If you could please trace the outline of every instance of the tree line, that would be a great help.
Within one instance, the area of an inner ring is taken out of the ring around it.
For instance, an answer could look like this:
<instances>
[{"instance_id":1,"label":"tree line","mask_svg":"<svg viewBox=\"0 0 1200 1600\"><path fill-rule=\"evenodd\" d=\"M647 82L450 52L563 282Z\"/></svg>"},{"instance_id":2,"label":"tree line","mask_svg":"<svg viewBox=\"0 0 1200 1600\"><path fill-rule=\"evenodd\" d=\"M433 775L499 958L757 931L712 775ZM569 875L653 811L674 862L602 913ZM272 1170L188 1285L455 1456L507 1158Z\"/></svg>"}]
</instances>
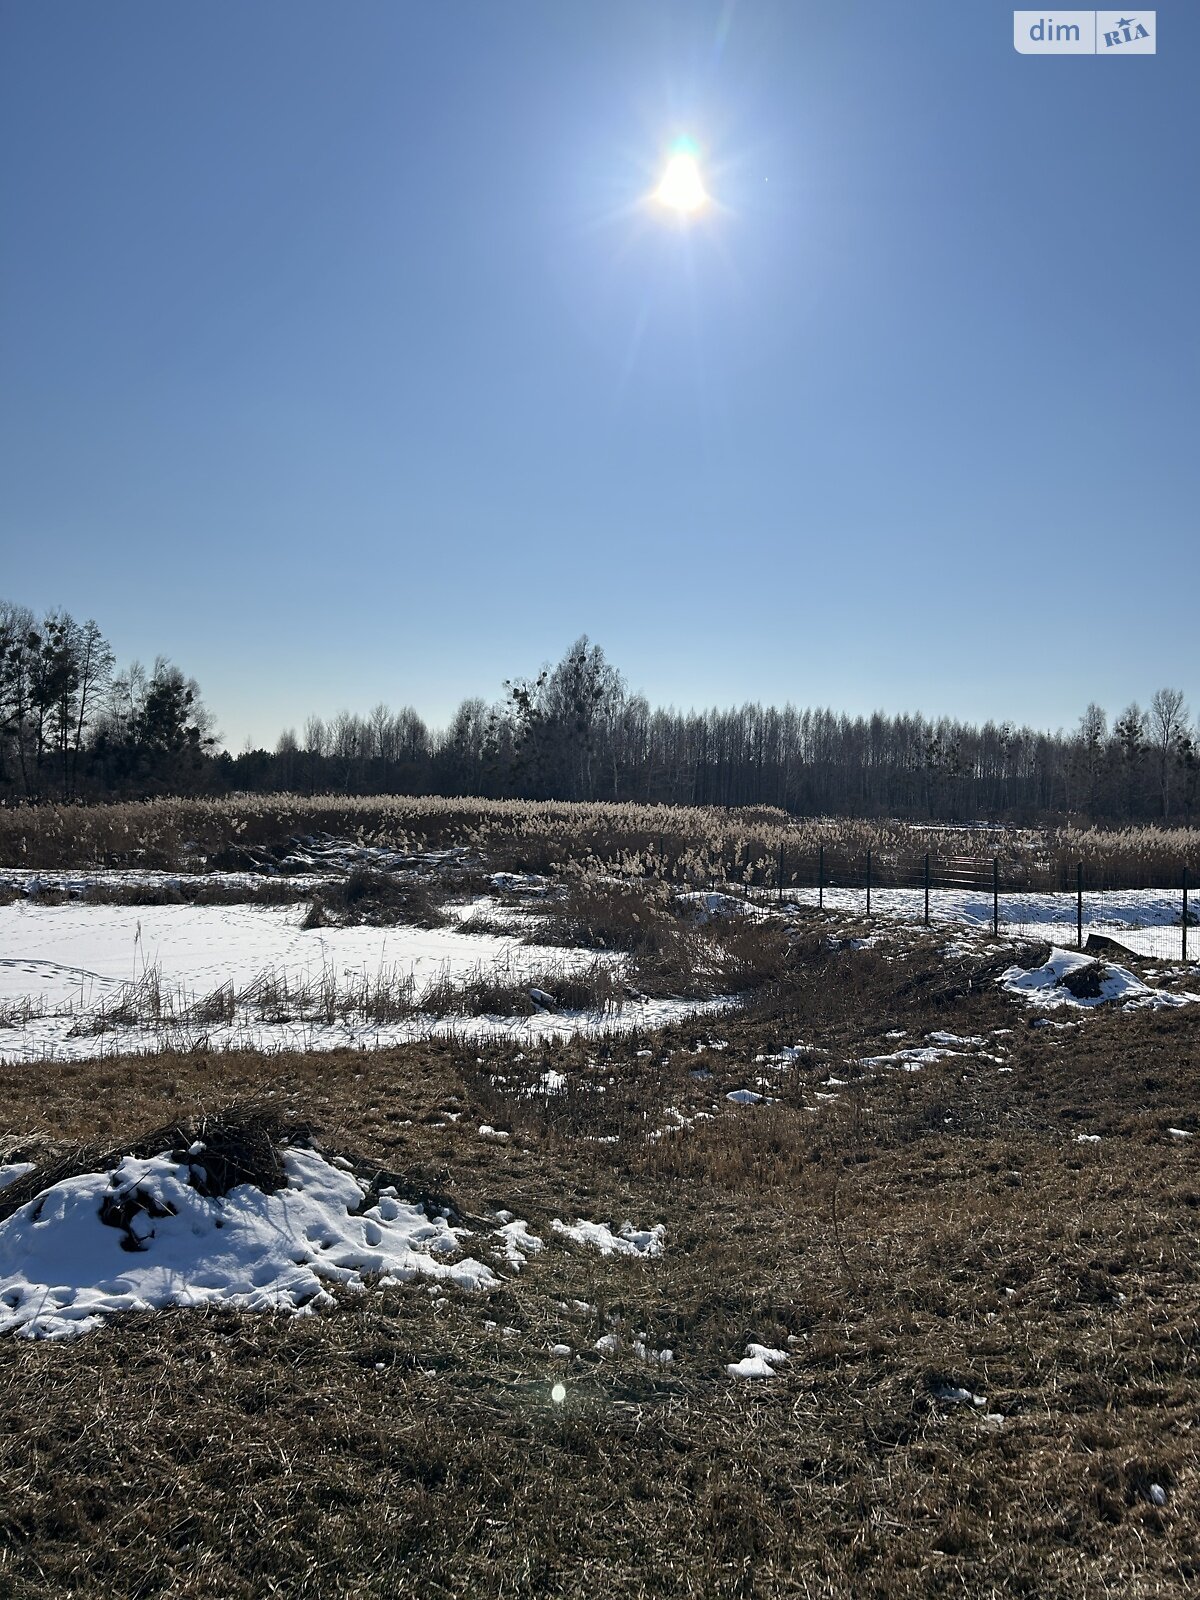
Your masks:
<instances>
[{"instance_id":1,"label":"tree line","mask_svg":"<svg viewBox=\"0 0 1200 1600\"><path fill-rule=\"evenodd\" d=\"M827 709L747 706L686 712L650 706L585 635L536 677L507 679L496 702L467 698L444 730L431 730L412 707L309 717L300 731L284 729L272 750L221 751L197 684L166 658L117 671L113 652L94 622L79 623L60 610L37 620L27 608L0 602L0 797L6 800L242 792L408 793L575 800L604 799L730 806L769 804L799 815L835 814L957 821L981 818L1030 822L1070 817L1110 823L1192 824L1200 801L1200 724L1194 727L1181 690L1160 688L1146 709L1131 703L1113 720L1095 703L1064 733L911 714L850 717Z\"/></svg>"},{"instance_id":2,"label":"tree line","mask_svg":"<svg viewBox=\"0 0 1200 1600\"><path fill-rule=\"evenodd\" d=\"M80 623L63 610L54 610L39 619L26 607L0 600L0 797L7 799L100 798L122 795L202 791L210 785L215 747L211 716L203 705L197 684L163 656L148 671L139 661L118 672L114 652L93 620Z\"/></svg>"}]
</instances>

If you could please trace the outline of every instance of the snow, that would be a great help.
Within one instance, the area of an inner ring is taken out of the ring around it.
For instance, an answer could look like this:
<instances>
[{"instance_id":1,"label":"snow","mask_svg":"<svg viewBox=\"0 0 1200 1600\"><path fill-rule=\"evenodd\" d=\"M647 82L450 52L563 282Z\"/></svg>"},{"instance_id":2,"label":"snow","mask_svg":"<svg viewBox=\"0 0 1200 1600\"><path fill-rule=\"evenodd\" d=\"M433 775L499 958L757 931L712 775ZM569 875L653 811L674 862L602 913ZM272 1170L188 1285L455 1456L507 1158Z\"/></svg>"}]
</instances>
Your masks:
<instances>
[{"instance_id":1,"label":"snow","mask_svg":"<svg viewBox=\"0 0 1200 1600\"><path fill-rule=\"evenodd\" d=\"M1006 991L1044 1008L1091 1008L1108 1003L1118 1003L1125 1009L1173 1007L1200 1001L1200 995L1187 993L1173 994L1150 987L1120 965L1104 964L1085 954L1055 947L1044 965L1030 971L1015 965L1005 970L997 981ZM1100 973L1099 992L1096 996L1076 996L1066 984L1070 976L1094 968Z\"/></svg>"},{"instance_id":2,"label":"snow","mask_svg":"<svg viewBox=\"0 0 1200 1600\"><path fill-rule=\"evenodd\" d=\"M776 1376L776 1366L789 1360L787 1352L755 1343L747 1344L743 1359L726 1365L726 1372L732 1378L741 1380L766 1379Z\"/></svg>"},{"instance_id":3,"label":"snow","mask_svg":"<svg viewBox=\"0 0 1200 1600\"><path fill-rule=\"evenodd\" d=\"M762 1094L752 1090L743 1088L728 1092L725 1097L728 1101L742 1106L758 1104L762 1102L764 1098Z\"/></svg>"},{"instance_id":4,"label":"snow","mask_svg":"<svg viewBox=\"0 0 1200 1600\"><path fill-rule=\"evenodd\" d=\"M757 1343L751 1343L746 1348L746 1354L750 1357L760 1359L773 1366L789 1361L788 1353L779 1349L762 1345Z\"/></svg>"},{"instance_id":5,"label":"snow","mask_svg":"<svg viewBox=\"0 0 1200 1600\"><path fill-rule=\"evenodd\" d=\"M668 1348L656 1350L647 1346L643 1339L634 1339L632 1346L633 1354L640 1360L648 1364L665 1366L673 1364L674 1359L674 1351Z\"/></svg>"},{"instance_id":6,"label":"snow","mask_svg":"<svg viewBox=\"0 0 1200 1600\"><path fill-rule=\"evenodd\" d=\"M211 889L244 891L248 898L262 888L268 878L262 874L246 871L212 871L182 872L148 868L34 869L0 866L0 888L14 890L23 896L34 898L43 893L79 898L91 891L136 889L165 897L184 889L195 891ZM300 893L313 892L332 881L329 873L303 874L287 875L288 887Z\"/></svg>"},{"instance_id":7,"label":"snow","mask_svg":"<svg viewBox=\"0 0 1200 1600\"><path fill-rule=\"evenodd\" d=\"M757 909L748 900L736 898L728 893L699 891L683 891L676 895L676 903L688 911L695 922L703 924L715 919L754 915Z\"/></svg>"},{"instance_id":8,"label":"snow","mask_svg":"<svg viewBox=\"0 0 1200 1600\"><path fill-rule=\"evenodd\" d=\"M553 1068L548 1068L531 1088L525 1092L527 1097L532 1097L539 1093L547 1095L564 1093L567 1086L567 1079L565 1074Z\"/></svg>"},{"instance_id":9,"label":"snow","mask_svg":"<svg viewBox=\"0 0 1200 1600\"><path fill-rule=\"evenodd\" d=\"M0 1028L0 1063L144 1053L172 1047L326 1050L351 1046L382 1047L436 1035L542 1041L578 1033L659 1028L687 1016L726 1009L731 1001L630 1000L619 1010L549 1011L518 1017L410 1015L381 1024L342 1006L334 1021L293 1004L288 1018L264 1017L249 996L268 982L291 992L333 988L343 997L360 988L411 985L415 1001L443 978L458 983L480 974L520 985L548 969L575 972L599 959L619 966L620 957L575 949L524 945L512 938L448 928L382 927L302 928L306 906L222 905L112 906L75 903L57 906L16 903L0 907L0 1013L28 1008L29 1015ZM140 980L152 983L164 997L167 1015L154 1022L99 1026ZM225 990L238 997L232 1020L188 1020L187 1008Z\"/></svg>"},{"instance_id":10,"label":"snow","mask_svg":"<svg viewBox=\"0 0 1200 1600\"><path fill-rule=\"evenodd\" d=\"M1182 896L1180 890L1132 890L1088 891L1084 898L1084 931L1110 935L1137 952L1167 960L1178 960L1182 950ZM1077 923L1077 903L1074 893L1005 892L1002 884L1000 900L1000 934L1075 942ZM991 933L994 901L990 890L931 889L930 896L930 923L942 927L961 925ZM871 889L872 915L911 924L922 923L924 916L924 889ZM824 888L824 907L830 911L858 914L865 908L865 889ZM813 907L819 902L817 889L789 889L786 906ZM1189 941L1190 952L1194 954L1194 940Z\"/></svg>"},{"instance_id":11,"label":"snow","mask_svg":"<svg viewBox=\"0 0 1200 1600\"><path fill-rule=\"evenodd\" d=\"M935 1398L946 1404L968 1404L977 1408L986 1407L988 1397L973 1392L961 1386L947 1383L943 1383L934 1386L932 1391Z\"/></svg>"},{"instance_id":12,"label":"snow","mask_svg":"<svg viewBox=\"0 0 1200 1600\"><path fill-rule=\"evenodd\" d=\"M264 972L288 981L293 987L320 979L328 971L343 979L393 970L411 972L418 993L443 976L459 982L482 967L518 981L548 966L585 967L594 960L593 952L529 946L499 935L463 933L454 928L378 927L365 926L302 928L307 909L303 904L281 906L237 905L132 907L97 905L38 906L18 903L0 907L0 949L21 953L0 959L0 1000L28 996L59 1002L117 988L154 969L164 989L207 995L231 983L240 990Z\"/></svg>"},{"instance_id":13,"label":"snow","mask_svg":"<svg viewBox=\"0 0 1200 1600\"><path fill-rule=\"evenodd\" d=\"M660 1223L647 1230L636 1230L628 1220L615 1232L605 1224L582 1220L570 1225L554 1218L550 1224L554 1231L582 1245L596 1249L604 1256L616 1254L634 1257L647 1258L661 1256L665 1245L665 1227Z\"/></svg>"},{"instance_id":14,"label":"snow","mask_svg":"<svg viewBox=\"0 0 1200 1600\"><path fill-rule=\"evenodd\" d=\"M23 1162L0 1165L0 1191L35 1169L35 1163Z\"/></svg>"},{"instance_id":15,"label":"snow","mask_svg":"<svg viewBox=\"0 0 1200 1600\"><path fill-rule=\"evenodd\" d=\"M774 1370L766 1361L759 1357L748 1356L737 1362L727 1364L726 1369L728 1376L739 1379L753 1379L770 1378L775 1376Z\"/></svg>"},{"instance_id":16,"label":"snow","mask_svg":"<svg viewBox=\"0 0 1200 1600\"><path fill-rule=\"evenodd\" d=\"M761 1065L789 1067L798 1061L820 1053L816 1047L804 1044L796 1044L785 1048L773 1054L759 1054L754 1057L754 1064Z\"/></svg>"},{"instance_id":17,"label":"snow","mask_svg":"<svg viewBox=\"0 0 1200 1600\"><path fill-rule=\"evenodd\" d=\"M526 1222L521 1219L509 1219L509 1213L497 1213L505 1219L494 1232L502 1241L504 1258L514 1270L519 1271L525 1266L528 1257L545 1249L545 1241L530 1231Z\"/></svg>"},{"instance_id":18,"label":"snow","mask_svg":"<svg viewBox=\"0 0 1200 1600\"><path fill-rule=\"evenodd\" d=\"M471 1258L455 1260L467 1231L400 1199L393 1188L383 1190L375 1204L358 1214L367 1190L359 1180L309 1149L291 1148L282 1152L287 1187L272 1195L246 1183L215 1199L194 1187L192 1163L164 1155L144 1159L125 1157L111 1171L82 1174L55 1184L0 1223L0 1330L31 1338L63 1338L87 1332L120 1311L223 1304L251 1310L308 1311L333 1304L328 1284L362 1292L367 1273L384 1285L424 1278L470 1290L488 1290L500 1282L490 1268ZM100 1220L105 1201L127 1218L125 1227Z\"/></svg>"},{"instance_id":19,"label":"snow","mask_svg":"<svg viewBox=\"0 0 1200 1600\"><path fill-rule=\"evenodd\" d=\"M943 1046L909 1047L893 1053L863 1058L858 1064L862 1067L887 1067L910 1072L919 1071L923 1065L929 1064L963 1053Z\"/></svg>"},{"instance_id":20,"label":"snow","mask_svg":"<svg viewBox=\"0 0 1200 1600\"><path fill-rule=\"evenodd\" d=\"M497 889L505 893L538 896L547 895L551 886L550 880L543 876L531 873L499 872L491 875L489 881Z\"/></svg>"}]
</instances>

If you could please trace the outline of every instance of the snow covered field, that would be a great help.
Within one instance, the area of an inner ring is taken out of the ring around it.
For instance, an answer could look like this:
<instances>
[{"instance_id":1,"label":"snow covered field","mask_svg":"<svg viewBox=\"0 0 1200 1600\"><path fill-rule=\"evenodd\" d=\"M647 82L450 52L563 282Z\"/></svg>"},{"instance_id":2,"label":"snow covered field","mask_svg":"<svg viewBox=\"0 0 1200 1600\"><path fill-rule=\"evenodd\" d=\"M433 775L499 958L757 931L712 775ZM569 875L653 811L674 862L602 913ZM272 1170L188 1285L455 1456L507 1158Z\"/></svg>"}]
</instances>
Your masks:
<instances>
[{"instance_id":1,"label":"snow covered field","mask_svg":"<svg viewBox=\"0 0 1200 1600\"><path fill-rule=\"evenodd\" d=\"M419 1012L383 1022L355 1016L353 1006L339 1005L337 1017L312 1016L312 1005L292 1004L293 1016L263 1015L252 996L266 984L295 996L321 991L335 998L411 985L416 1008L433 984L486 978L519 985L553 972L580 973L598 962L620 972L620 957L576 949L524 945L515 938L443 928L349 926L304 929L304 906L180 905L137 907L76 904L49 906L20 902L0 907L0 1060L76 1059L173 1047L330 1049L355 1045L377 1047L441 1033L539 1038L581 1031L661 1026L681 1015L714 1008L713 1004L628 999L620 1008L577 1013L541 1008L534 1016L440 1016ZM156 1018L139 1015L120 1026L105 1019L147 982L166 1003ZM231 1015L196 1018L196 1010L222 991L232 992Z\"/></svg>"},{"instance_id":2,"label":"snow covered field","mask_svg":"<svg viewBox=\"0 0 1200 1600\"><path fill-rule=\"evenodd\" d=\"M567 1010L539 986L550 972L567 977L607 969L619 983L625 963L617 953L524 944L516 934L529 917L510 897L536 907L553 888L550 880L525 876L493 879L498 895L446 904L446 912L459 925L442 928L368 925L305 927L305 903L111 905L74 898L61 905L38 901L36 888L77 896L108 889L170 890L180 875L140 870L28 873L13 870L4 879L27 898L0 907L0 1061L68 1059L175 1048L329 1049L348 1046L377 1047L450 1032L460 1036L501 1035L526 1040L613 1028L652 1027L731 1003L730 999L688 1002L622 997L622 1004ZM1135 952L1171 963L1182 957L1181 895L1142 889L1086 894L1084 933L1105 933ZM1002 895L1001 937L1043 939L1063 949L1075 945L1075 899L1069 894ZM495 1015L463 1005L453 1016L421 1001L435 986L490 983L527 989L535 1014ZM986 892L933 889L930 896L930 921L941 929L992 931L992 898ZM776 907L724 892L681 892L698 922L776 914ZM913 925L924 919L924 893L919 889L878 889L870 896L873 917ZM328 858L296 860L289 886L313 889L353 863L327 851ZM203 874L206 885L250 894L266 880L251 871ZM858 916L866 909L863 890L826 888L825 909ZM783 909L817 905L816 889L790 893ZM1189 931L1189 956L1200 954L1199 928ZM472 932L469 919L478 913L492 932ZM372 1003L395 994L408 999L399 1005Z\"/></svg>"},{"instance_id":3,"label":"snow covered field","mask_svg":"<svg viewBox=\"0 0 1200 1600\"><path fill-rule=\"evenodd\" d=\"M515 981L549 965L585 966L592 957L577 950L535 949L495 935L462 933L454 929L358 926L302 929L306 906L38 906L18 903L0 909L0 998L41 994L56 1001L74 999L86 1006L94 995L137 980L147 969L156 968L163 985L198 997L231 982L240 989L267 970L294 983L308 982L330 970L343 979L394 967L412 973L419 991L440 975L461 979L481 966L511 973Z\"/></svg>"}]
</instances>

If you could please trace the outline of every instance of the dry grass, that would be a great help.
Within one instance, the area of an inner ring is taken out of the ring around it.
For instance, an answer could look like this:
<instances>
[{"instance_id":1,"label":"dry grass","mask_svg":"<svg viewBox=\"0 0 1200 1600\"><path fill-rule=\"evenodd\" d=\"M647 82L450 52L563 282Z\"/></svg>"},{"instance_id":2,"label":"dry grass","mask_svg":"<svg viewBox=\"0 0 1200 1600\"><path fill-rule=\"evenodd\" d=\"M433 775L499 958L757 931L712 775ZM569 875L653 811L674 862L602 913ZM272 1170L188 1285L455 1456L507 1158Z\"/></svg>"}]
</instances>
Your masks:
<instances>
[{"instance_id":1,"label":"dry grass","mask_svg":"<svg viewBox=\"0 0 1200 1600\"><path fill-rule=\"evenodd\" d=\"M856 864L872 850L880 884L909 880L927 849L942 864L987 866L998 855L1010 888L1062 887L1082 861L1093 885L1174 886L1184 860L1200 871L1197 830L1151 828L1030 830L981 827L967 830L884 821L796 817L768 807L738 809L412 797L278 796L245 795L216 799L162 799L95 806L0 806L0 864L34 869L130 864L176 870L209 857L234 863L298 836L321 833L405 852L455 846L486 857L495 870L592 874L601 869L627 878L648 877L701 884L715 880L775 885L782 850L785 882L807 881L819 847Z\"/></svg>"},{"instance_id":2,"label":"dry grass","mask_svg":"<svg viewBox=\"0 0 1200 1600\"><path fill-rule=\"evenodd\" d=\"M527 943L619 953L627 957L626 977L632 990L651 998L703 999L732 994L743 996L777 979L791 967L794 936L781 920L745 915L697 922L690 906L680 902L666 885L652 880L624 884L600 877L572 878L524 937Z\"/></svg>"},{"instance_id":3,"label":"dry grass","mask_svg":"<svg viewBox=\"0 0 1200 1600\"><path fill-rule=\"evenodd\" d=\"M1200 1580L1199 1173L1195 1145L1166 1129L1194 1128L1200 1013L1098 1014L1077 1030L1042 1029L996 990L988 964L964 957L950 973L926 941L856 950L815 935L793 941L790 968L742 1014L657 1035L540 1046L431 1044L327 1056L196 1055L0 1071L4 1159L56 1160L84 1141L116 1151L236 1101L271 1107L278 1129L311 1124L321 1144L448 1200L474 1224L505 1205L548 1239L552 1217L666 1224L668 1251L648 1264L553 1245L487 1299L401 1288L342 1301L335 1313L289 1319L216 1312L132 1316L73 1344L0 1346L0 1591L11 1596L401 1596L830 1597L1188 1595ZM913 1043L935 1028L996 1039L1008 1071L973 1048L911 1074L858 1068L900 1028ZM736 1386L723 1371L751 1339L789 1349L792 1358L768 1384ZM761 1076L775 1103L737 1109L724 1096ZM939 1399L946 1383L987 1396L986 1408ZM638 1359L635 1341L676 1352L668 1368ZM786 1062L758 1061L803 1040L813 1052ZM617 1354L601 1361L592 1347L602 1333L617 1334ZM512 1132L504 1145L476 1135L483 1121ZM568 1386L561 1411L548 1400L555 1379ZM547 1353L559 1341L577 1352L567 1363Z\"/></svg>"},{"instance_id":4,"label":"dry grass","mask_svg":"<svg viewBox=\"0 0 1200 1600\"><path fill-rule=\"evenodd\" d=\"M118 1047L124 1030L154 1029L164 1048L194 1049L203 1044L201 1030L254 1024L385 1025L419 1018L531 1016L540 1010L619 1011L630 988L608 963L598 960L580 968L558 963L516 977L511 967L481 964L461 976L441 975L419 989L410 969L393 965L370 971L340 973L328 966L311 978L269 969L241 988L230 982L202 995L164 981L158 966L147 966L137 979L122 985L111 999L75 1012L73 1001L54 1007L25 1000L0 1008L0 1028L18 1028L47 1013L75 1015L69 1037L102 1039Z\"/></svg>"},{"instance_id":5,"label":"dry grass","mask_svg":"<svg viewBox=\"0 0 1200 1600\"><path fill-rule=\"evenodd\" d=\"M317 892L303 927L310 928L332 925L413 926L432 929L445 926L450 920L443 908L450 891L449 887L426 878L408 877L357 868L343 878L330 881Z\"/></svg>"}]
</instances>

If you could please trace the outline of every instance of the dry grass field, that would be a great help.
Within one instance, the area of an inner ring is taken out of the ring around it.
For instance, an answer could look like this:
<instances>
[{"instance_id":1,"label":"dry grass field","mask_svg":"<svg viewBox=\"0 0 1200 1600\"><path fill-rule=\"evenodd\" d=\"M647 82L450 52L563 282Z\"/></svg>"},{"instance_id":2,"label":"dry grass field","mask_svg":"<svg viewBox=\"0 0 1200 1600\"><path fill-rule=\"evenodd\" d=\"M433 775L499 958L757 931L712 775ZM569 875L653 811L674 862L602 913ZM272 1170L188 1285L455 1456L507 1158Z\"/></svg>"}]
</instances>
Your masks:
<instances>
[{"instance_id":1,"label":"dry grass field","mask_svg":"<svg viewBox=\"0 0 1200 1600\"><path fill-rule=\"evenodd\" d=\"M1196 1110L1200 1010L1075 1013L1055 1027L995 986L1006 953L948 954L926 935L876 936L814 917L785 971L757 988L742 1011L648 1035L537 1045L434 1042L318 1056L190 1054L0 1070L0 1159L85 1171L98 1150L134 1149L149 1130L241 1110L275 1141L287 1130L484 1230L503 1207L548 1242L489 1295L409 1285L338 1297L336 1308L305 1316L186 1310L131 1314L70 1342L0 1341L0 1594L26 1597L489 1596L671 1597L1185 1596L1200 1586L1200 1122ZM554 1218L665 1227L664 1253L651 1260L604 1256L553 1233ZM870 1065L870 1058L924 1045L933 1032L964 1041L941 1059ZM752 1342L786 1354L768 1379L729 1376Z\"/></svg>"},{"instance_id":2,"label":"dry grass field","mask_svg":"<svg viewBox=\"0 0 1200 1600\"><path fill-rule=\"evenodd\" d=\"M929 850L937 864L987 868L998 857L1010 888L1072 887L1079 862L1097 886L1176 886L1185 861L1200 877L1200 835L1196 829L1062 827L1045 829L974 826L963 828L882 820L793 817L772 807L725 808L464 798L282 794L203 799L170 798L99 805L0 806L0 867L59 869L102 865L193 870L206 860L225 868L255 862L290 838L325 835L406 852L453 847L516 871L586 873L601 869L625 876L701 882L716 878L774 885L783 851L785 882L822 847L832 856L859 863L871 849L879 882L910 869Z\"/></svg>"}]
</instances>

